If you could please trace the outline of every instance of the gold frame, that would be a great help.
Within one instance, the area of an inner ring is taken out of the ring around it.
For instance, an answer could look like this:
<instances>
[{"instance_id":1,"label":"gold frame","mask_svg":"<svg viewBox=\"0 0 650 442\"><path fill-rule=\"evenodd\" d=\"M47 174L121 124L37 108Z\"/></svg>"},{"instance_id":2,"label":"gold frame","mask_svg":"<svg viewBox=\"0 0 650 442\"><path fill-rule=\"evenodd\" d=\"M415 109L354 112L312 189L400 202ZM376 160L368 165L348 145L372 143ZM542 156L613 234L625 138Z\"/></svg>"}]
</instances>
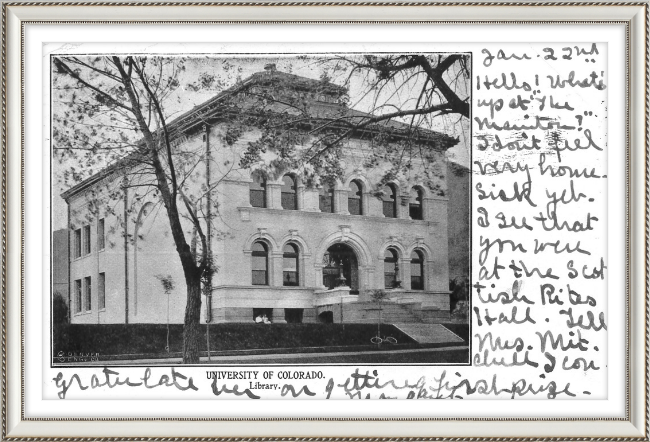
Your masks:
<instances>
[{"instance_id":1,"label":"gold frame","mask_svg":"<svg viewBox=\"0 0 650 442\"><path fill-rule=\"evenodd\" d=\"M650 384L649 371L650 325L648 235L650 231L650 166L647 155L649 140L648 113L650 109L650 7L647 2L594 1L586 2L437 2L433 1L397 2L332 2L310 1L286 2L205 2L132 3L118 2L7 2L2 4L2 178L1 182L2 218L2 438L11 441L69 440L80 441L88 438L87 434L96 439L151 440L259 440L313 440L322 437L332 440L491 440L510 441L549 440L648 441L650 432ZM444 419L414 418L334 419L320 418L114 419L37 419L24 417L23 281L24 273L24 116L23 51L25 25L38 23L118 23L127 24L248 23L252 24L293 23L309 24L348 23L422 24L427 23L480 23L499 24L532 23L592 24L611 23L625 24L627 44L627 172L627 247L626 418L548 419ZM162 436L166 434L179 434L173 423L184 420L200 421L211 424L188 436ZM100 422L110 426L110 421L121 421L120 433L108 436L91 424ZM554 422L552 429L530 431L530 425ZM99 20L92 18L107 13L129 19ZM206 20L206 11L214 12L216 7L221 20ZM588 423L589 428L575 426L579 422ZM185 17L173 19L181 10ZM336 421L336 429L331 428L332 421ZM216 433L220 437L204 437Z\"/></svg>"}]
</instances>

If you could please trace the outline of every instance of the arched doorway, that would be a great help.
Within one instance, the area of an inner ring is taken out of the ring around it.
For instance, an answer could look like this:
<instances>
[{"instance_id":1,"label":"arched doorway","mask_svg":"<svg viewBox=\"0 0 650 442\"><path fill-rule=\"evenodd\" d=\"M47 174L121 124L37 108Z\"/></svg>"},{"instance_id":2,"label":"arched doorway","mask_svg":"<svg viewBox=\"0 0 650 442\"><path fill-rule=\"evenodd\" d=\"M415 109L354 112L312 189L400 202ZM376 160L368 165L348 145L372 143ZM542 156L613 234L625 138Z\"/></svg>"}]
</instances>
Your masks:
<instances>
[{"instance_id":1,"label":"arched doorway","mask_svg":"<svg viewBox=\"0 0 650 442\"><path fill-rule=\"evenodd\" d=\"M351 294L359 294L359 280L358 261L355 253L350 247L342 243L337 243L328 248L323 257L323 284L328 290L343 285L351 287ZM341 272L345 278L344 285L341 279Z\"/></svg>"},{"instance_id":2,"label":"arched doorway","mask_svg":"<svg viewBox=\"0 0 650 442\"><path fill-rule=\"evenodd\" d=\"M326 323L330 324L334 322L333 312L331 311L324 311L318 315L318 321L321 323Z\"/></svg>"}]
</instances>

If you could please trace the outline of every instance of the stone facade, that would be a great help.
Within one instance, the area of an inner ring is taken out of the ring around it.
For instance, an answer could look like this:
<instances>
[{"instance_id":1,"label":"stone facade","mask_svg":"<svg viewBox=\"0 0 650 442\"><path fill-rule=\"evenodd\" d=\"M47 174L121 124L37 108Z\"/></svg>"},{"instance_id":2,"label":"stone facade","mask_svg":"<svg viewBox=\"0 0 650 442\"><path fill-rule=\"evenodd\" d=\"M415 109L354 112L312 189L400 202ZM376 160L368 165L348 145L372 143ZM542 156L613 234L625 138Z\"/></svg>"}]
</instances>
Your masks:
<instances>
[{"instance_id":1,"label":"stone facade","mask_svg":"<svg viewBox=\"0 0 650 442\"><path fill-rule=\"evenodd\" d=\"M272 322L375 321L377 310L369 295L373 289L387 289L387 320L410 321L435 322L449 317L448 198L433 193L424 183L393 183L395 194L394 217L384 215L384 205L376 187L382 171L363 168L364 153L369 147L366 140L352 139L345 145L345 174L325 197L320 186L309 186L289 171L295 185L294 208L283 208L283 175L266 179L264 191L253 196L255 172L250 170L224 172L224 165L238 161L249 142L258 135L253 127L233 144L223 143L225 127L217 121L200 129L187 132L175 140L175 148L181 150L186 146L210 149L210 180L218 185L213 193L219 208L213 219L215 234L212 245L217 271L213 278L212 310L208 316L204 297L202 320L211 315L211 322L249 322L262 312L272 318ZM105 172L64 193L70 212L70 286L72 323L183 323L186 296L184 278L164 209L153 200L138 201L137 210L123 210L133 206L133 190L127 188L122 199L108 211L101 209L89 213L89 200L118 178ZM345 278L338 287L326 287L325 274L336 277L336 264ZM386 269L393 269L396 261L398 286L386 287ZM419 190L421 215L411 218L414 188ZM174 280L174 289L168 294L164 292L160 280L163 275ZM358 196L361 214L350 214L348 199ZM447 171L446 152L442 149L434 155L441 169ZM326 197L333 208L323 212L320 201ZM332 250L337 244L340 250L347 250L346 261ZM298 252L290 258L285 257L287 243ZM387 248L397 257L386 265ZM185 229L188 239L193 233L189 221ZM352 182L360 188L359 195L353 195ZM416 255L422 258L416 264L411 259Z\"/></svg>"},{"instance_id":2,"label":"stone facade","mask_svg":"<svg viewBox=\"0 0 650 442\"><path fill-rule=\"evenodd\" d=\"M53 231L52 240L52 275L53 293L57 293L62 296L66 303L69 303L68 294L69 296L69 245L68 230L64 229Z\"/></svg>"},{"instance_id":3,"label":"stone facade","mask_svg":"<svg viewBox=\"0 0 650 442\"><path fill-rule=\"evenodd\" d=\"M470 169L449 161L447 174L448 184L448 195L450 203L449 208L449 218L455 221L449 224L449 273L450 279L463 280L468 280L469 276L470 252L470 246L469 242L470 236Z\"/></svg>"}]
</instances>

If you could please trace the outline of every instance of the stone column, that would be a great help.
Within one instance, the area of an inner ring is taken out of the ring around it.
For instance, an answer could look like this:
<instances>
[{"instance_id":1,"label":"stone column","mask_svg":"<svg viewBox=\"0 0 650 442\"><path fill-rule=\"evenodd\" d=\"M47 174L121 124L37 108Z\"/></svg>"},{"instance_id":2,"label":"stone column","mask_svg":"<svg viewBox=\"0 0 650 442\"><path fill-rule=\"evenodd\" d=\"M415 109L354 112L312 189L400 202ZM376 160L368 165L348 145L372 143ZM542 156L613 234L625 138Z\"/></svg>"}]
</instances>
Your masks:
<instances>
[{"instance_id":1,"label":"stone column","mask_svg":"<svg viewBox=\"0 0 650 442\"><path fill-rule=\"evenodd\" d=\"M373 266L369 265L370 266L365 267L366 273L366 280L364 289L367 291L373 289L373 283L375 275L375 269L377 269Z\"/></svg>"},{"instance_id":2,"label":"stone column","mask_svg":"<svg viewBox=\"0 0 650 442\"><path fill-rule=\"evenodd\" d=\"M349 215L347 198L348 192L347 190L335 190L335 196L334 200L335 206L335 213Z\"/></svg>"},{"instance_id":3,"label":"stone column","mask_svg":"<svg viewBox=\"0 0 650 442\"><path fill-rule=\"evenodd\" d=\"M297 210L304 210L306 206L305 195L305 185L303 184L298 184L296 187L296 191L297 195L296 196Z\"/></svg>"},{"instance_id":4,"label":"stone column","mask_svg":"<svg viewBox=\"0 0 650 442\"><path fill-rule=\"evenodd\" d=\"M305 287L313 287L318 285L318 281L314 281L313 276L313 272L309 271L307 266L311 261L311 254L302 254L301 252L299 259L299 285Z\"/></svg>"},{"instance_id":5,"label":"stone column","mask_svg":"<svg viewBox=\"0 0 650 442\"><path fill-rule=\"evenodd\" d=\"M402 284L401 285L403 289L407 290L411 290L411 261L410 257L403 257L399 259L400 272L399 270L399 276Z\"/></svg>"},{"instance_id":6,"label":"stone column","mask_svg":"<svg viewBox=\"0 0 650 442\"><path fill-rule=\"evenodd\" d=\"M304 186L301 186L303 196L301 198L303 203L300 207L301 210L307 211L318 212L320 211L319 204L319 194L317 189L309 189Z\"/></svg>"},{"instance_id":7,"label":"stone column","mask_svg":"<svg viewBox=\"0 0 650 442\"><path fill-rule=\"evenodd\" d=\"M371 211L371 203L370 198L375 198L370 192L362 191L362 215L367 216L382 216L383 214L381 208L378 213L375 210Z\"/></svg>"},{"instance_id":8,"label":"stone column","mask_svg":"<svg viewBox=\"0 0 650 442\"><path fill-rule=\"evenodd\" d=\"M272 322L275 323L286 323L285 317L285 313L284 308L273 308L273 317Z\"/></svg>"},{"instance_id":9,"label":"stone column","mask_svg":"<svg viewBox=\"0 0 650 442\"><path fill-rule=\"evenodd\" d=\"M424 261L424 291L431 291L435 289L434 284L434 272L435 260L429 259Z\"/></svg>"},{"instance_id":10,"label":"stone column","mask_svg":"<svg viewBox=\"0 0 650 442\"><path fill-rule=\"evenodd\" d=\"M249 191L252 181L253 180L249 180L241 182L235 183L230 182L226 183L226 188L230 188L233 184L236 186L242 185L240 186L245 186L245 191L247 195L244 197L240 198L239 205L241 207L252 207L251 203L250 202L250 191Z\"/></svg>"},{"instance_id":11,"label":"stone column","mask_svg":"<svg viewBox=\"0 0 650 442\"><path fill-rule=\"evenodd\" d=\"M429 281L428 290L443 291L448 289L449 274L448 263L448 225L447 210L448 200L445 198L431 198L426 200L429 205L428 213L430 216L430 238L433 255L430 259L433 260L429 274L430 278Z\"/></svg>"},{"instance_id":12,"label":"stone column","mask_svg":"<svg viewBox=\"0 0 650 442\"><path fill-rule=\"evenodd\" d=\"M245 264L241 267L245 267L243 269L239 269L242 276L242 285L252 285L252 250L245 250L243 251L245 258L244 260ZM213 300L214 303L214 297Z\"/></svg>"},{"instance_id":13,"label":"stone column","mask_svg":"<svg viewBox=\"0 0 650 442\"><path fill-rule=\"evenodd\" d=\"M385 285L384 270L384 257L380 255L377 259L377 263L376 268L378 270L374 276L375 283L375 287L371 287L374 289L386 289Z\"/></svg>"},{"instance_id":14,"label":"stone column","mask_svg":"<svg viewBox=\"0 0 650 442\"><path fill-rule=\"evenodd\" d=\"M282 249L278 251L274 251L269 254L269 286L279 287L283 286L283 254Z\"/></svg>"},{"instance_id":15,"label":"stone column","mask_svg":"<svg viewBox=\"0 0 650 442\"><path fill-rule=\"evenodd\" d=\"M434 210L435 200L431 198L427 197L422 197L422 209L423 219L429 221L439 221L435 218L437 218L439 214Z\"/></svg>"},{"instance_id":16,"label":"stone column","mask_svg":"<svg viewBox=\"0 0 650 442\"><path fill-rule=\"evenodd\" d=\"M403 216L404 210L404 206L402 206L402 202L401 199L402 193L399 188L396 189L395 198L395 206L396 208L395 217L399 219L404 217Z\"/></svg>"},{"instance_id":17,"label":"stone column","mask_svg":"<svg viewBox=\"0 0 650 442\"><path fill-rule=\"evenodd\" d=\"M267 190L267 199L266 204L267 208L272 209L282 209L281 202L281 184L267 182L266 186Z\"/></svg>"},{"instance_id":18,"label":"stone column","mask_svg":"<svg viewBox=\"0 0 650 442\"><path fill-rule=\"evenodd\" d=\"M365 266L358 265L357 270L358 286L359 294L363 293L368 287L368 275L367 270ZM351 280L347 283L351 285Z\"/></svg>"},{"instance_id":19,"label":"stone column","mask_svg":"<svg viewBox=\"0 0 650 442\"><path fill-rule=\"evenodd\" d=\"M400 195L399 199L398 210L398 217L401 219L410 219L409 212L410 195Z\"/></svg>"},{"instance_id":20,"label":"stone column","mask_svg":"<svg viewBox=\"0 0 650 442\"><path fill-rule=\"evenodd\" d=\"M318 262L317 261L314 265L314 282L313 286L316 287L322 287L324 290L325 288L323 284L323 275L322 271L323 267L322 263Z\"/></svg>"}]
</instances>

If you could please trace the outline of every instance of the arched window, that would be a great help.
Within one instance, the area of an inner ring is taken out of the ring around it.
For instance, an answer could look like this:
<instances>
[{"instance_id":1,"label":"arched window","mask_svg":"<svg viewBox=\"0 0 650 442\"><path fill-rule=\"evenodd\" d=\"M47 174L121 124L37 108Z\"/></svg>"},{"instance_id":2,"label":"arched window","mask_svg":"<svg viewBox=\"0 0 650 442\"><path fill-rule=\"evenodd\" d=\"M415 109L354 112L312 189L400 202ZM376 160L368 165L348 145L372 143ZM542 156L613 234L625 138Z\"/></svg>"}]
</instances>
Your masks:
<instances>
[{"instance_id":1,"label":"arched window","mask_svg":"<svg viewBox=\"0 0 650 442\"><path fill-rule=\"evenodd\" d=\"M330 213L334 213L334 191L333 186L325 182L319 190L319 208L321 212Z\"/></svg>"},{"instance_id":2,"label":"arched window","mask_svg":"<svg viewBox=\"0 0 650 442\"><path fill-rule=\"evenodd\" d=\"M283 286L299 286L299 249L295 244L287 243L283 249Z\"/></svg>"},{"instance_id":3,"label":"arched window","mask_svg":"<svg viewBox=\"0 0 650 442\"><path fill-rule=\"evenodd\" d=\"M388 289L396 287L396 283L398 278L397 269L398 254L396 250L391 248L388 248L385 253L384 258L384 265L385 287Z\"/></svg>"},{"instance_id":4,"label":"arched window","mask_svg":"<svg viewBox=\"0 0 650 442\"><path fill-rule=\"evenodd\" d=\"M390 218L397 218L396 190L395 184L387 184L383 190L383 194L382 198L383 202L383 213L385 217Z\"/></svg>"},{"instance_id":5,"label":"arched window","mask_svg":"<svg viewBox=\"0 0 650 442\"><path fill-rule=\"evenodd\" d=\"M348 210L351 215L363 215L363 188L361 183L357 180L350 181L348 196Z\"/></svg>"},{"instance_id":6,"label":"arched window","mask_svg":"<svg viewBox=\"0 0 650 442\"><path fill-rule=\"evenodd\" d=\"M410 218L416 220L423 220L422 201L422 190L417 187L413 187L410 192L409 213Z\"/></svg>"},{"instance_id":7,"label":"arched window","mask_svg":"<svg viewBox=\"0 0 650 442\"><path fill-rule=\"evenodd\" d=\"M266 208L266 180L258 176L253 177L253 181L250 185L250 203L252 207Z\"/></svg>"},{"instance_id":8,"label":"arched window","mask_svg":"<svg viewBox=\"0 0 650 442\"><path fill-rule=\"evenodd\" d=\"M284 175L283 179L283 183L281 189L281 204L283 209L288 210L297 210L297 201L296 180L290 175Z\"/></svg>"},{"instance_id":9,"label":"arched window","mask_svg":"<svg viewBox=\"0 0 650 442\"><path fill-rule=\"evenodd\" d=\"M424 290L424 260L422 252L418 250L414 250L411 255L411 290Z\"/></svg>"},{"instance_id":10,"label":"arched window","mask_svg":"<svg viewBox=\"0 0 650 442\"><path fill-rule=\"evenodd\" d=\"M265 243L258 241L253 244L252 251L252 285L268 285L268 249Z\"/></svg>"}]
</instances>

